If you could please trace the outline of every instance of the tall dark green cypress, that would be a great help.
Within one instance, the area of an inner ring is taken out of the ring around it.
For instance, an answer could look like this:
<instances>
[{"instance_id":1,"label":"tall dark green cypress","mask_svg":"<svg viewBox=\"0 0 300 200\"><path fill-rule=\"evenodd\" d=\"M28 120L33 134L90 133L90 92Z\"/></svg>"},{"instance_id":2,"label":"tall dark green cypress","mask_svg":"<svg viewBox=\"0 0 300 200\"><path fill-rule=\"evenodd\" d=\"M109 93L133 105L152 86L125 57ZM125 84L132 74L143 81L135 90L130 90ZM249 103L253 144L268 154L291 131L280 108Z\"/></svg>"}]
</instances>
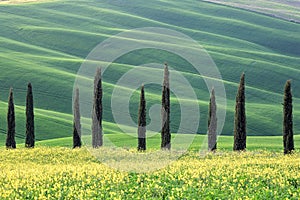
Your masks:
<instances>
[{"instance_id":1,"label":"tall dark green cypress","mask_svg":"<svg viewBox=\"0 0 300 200\"><path fill-rule=\"evenodd\" d=\"M80 148L82 144L81 141L81 128L80 115L79 98L79 88L76 88L74 101L73 110L74 119L73 120L73 148Z\"/></svg>"},{"instance_id":2,"label":"tall dark green cypress","mask_svg":"<svg viewBox=\"0 0 300 200\"><path fill-rule=\"evenodd\" d=\"M245 102L245 75L244 72L241 76L240 83L237 93L236 100L235 114L234 125L234 145L233 150L238 151L242 151L246 149L246 121Z\"/></svg>"},{"instance_id":3,"label":"tall dark green cypress","mask_svg":"<svg viewBox=\"0 0 300 200\"><path fill-rule=\"evenodd\" d=\"M31 83L28 83L27 91L26 104L26 132L25 147L29 148L33 148L35 145L35 139L34 114L33 95L32 91L32 87Z\"/></svg>"},{"instance_id":4,"label":"tall dark green cypress","mask_svg":"<svg viewBox=\"0 0 300 200\"><path fill-rule=\"evenodd\" d=\"M6 148L11 149L12 149L16 148L15 135L15 114L14 107L13 94L13 90L11 87L9 94L8 105L7 122L7 133L6 144Z\"/></svg>"},{"instance_id":5,"label":"tall dark green cypress","mask_svg":"<svg viewBox=\"0 0 300 200\"><path fill-rule=\"evenodd\" d=\"M144 86L143 84L141 88L140 101L138 115L138 151L145 151L146 149L146 103L144 90Z\"/></svg>"},{"instance_id":6,"label":"tall dark green cypress","mask_svg":"<svg viewBox=\"0 0 300 200\"><path fill-rule=\"evenodd\" d=\"M172 149L171 148L171 142L170 123L170 92L169 77L169 73L168 66L169 65L165 64L164 71L164 76L162 92L162 106L161 115L162 121L161 140L161 149L168 150Z\"/></svg>"},{"instance_id":7,"label":"tall dark green cypress","mask_svg":"<svg viewBox=\"0 0 300 200\"><path fill-rule=\"evenodd\" d=\"M217 117L216 113L217 109L215 96L215 92L214 87L211 92L211 94L209 106L208 126L208 150L211 151L215 151L217 148Z\"/></svg>"},{"instance_id":8,"label":"tall dark green cypress","mask_svg":"<svg viewBox=\"0 0 300 200\"><path fill-rule=\"evenodd\" d=\"M283 119L284 117L283 124L283 140L284 150L284 154L291 154L294 149L293 127L293 117L292 110L293 112L292 97L291 86L291 82L292 81L288 80L285 85L284 94L283 113Z\"/></svg>"},{"instance_id":9,"label":"tall dark green cypress","mask_svg":"<svg viewBox=\"0 0 300 200\"><path fill-rule=\"evenodd\" d=\"M92 144L93 148L97 148L103 145L103 141L102 124L102 94L103 96L102 87L101 68L98 68L96 72L95 78L94 81L94 98L92 116Z\"/></svg>"}]
</instances>

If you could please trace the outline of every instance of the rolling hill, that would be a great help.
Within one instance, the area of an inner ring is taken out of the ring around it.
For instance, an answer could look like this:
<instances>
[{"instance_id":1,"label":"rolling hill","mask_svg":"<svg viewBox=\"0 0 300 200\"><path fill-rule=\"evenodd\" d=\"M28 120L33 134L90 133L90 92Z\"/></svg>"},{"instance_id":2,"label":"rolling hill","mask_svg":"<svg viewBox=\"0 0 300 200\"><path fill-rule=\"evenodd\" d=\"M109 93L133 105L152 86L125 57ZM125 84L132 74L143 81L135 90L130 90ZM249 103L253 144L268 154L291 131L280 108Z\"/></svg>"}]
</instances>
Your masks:
<instances>
[{"instance_id":1,"label":"rolling hill","mask_svg":"<svg viewBox=\"0 0 300 200\"><path fill-rule=\"evenodd\" d=\"M226 110L227 114L222 135L232 135L235 96L239 79L242 72L246 74L246 102L248 129L248 134L258 136L281 135L283 87L287 79L292 79L294 102L295 133L300 134L300 35L300 24L295 23L262 14L241 9L202 1L156 0L143 2L136 0L89 0L82 2L62 0L37 3L15 4L0 4L0 126L1 130L0 141L4 140L6 128L6 116L8 91L10 87L14 88L17 119L17 137L22 139L24 135L25 120L24 109L26 94L26 86L28 81L32 82L35 102L36 124L36 137L38 141L66 137L72 135L72 97L73 87L77 72L85 58L96 45L108 38L129 29L147 27L159 27L171 29L188 35L204 47L215 62L222 76L226 90L227 104ZM138 51L133 51L117 59L103 75L104 101L104 127L105 133L112 133L121 132L115 124L111 111L111 95L115 85L122 75L129 70L145 63L161 63L168 62L172 69L181 72L193 87L198 98L199 107L201 112L198 133L206 134L207 112L209 93L202 76L198 74L186 60L168 52L152 49L145 49ZM159 85L146 85L146 95L148 111L154 105L159 104L161 89ZM173 94L172 103L171 124L173 133L177 131L180 115L180 107ZM131 97L130 112L132 119L136 120L138 99L138 91ZM84 119L84 126L89 127L88 119Z\"/></svg>"}]
</instances>

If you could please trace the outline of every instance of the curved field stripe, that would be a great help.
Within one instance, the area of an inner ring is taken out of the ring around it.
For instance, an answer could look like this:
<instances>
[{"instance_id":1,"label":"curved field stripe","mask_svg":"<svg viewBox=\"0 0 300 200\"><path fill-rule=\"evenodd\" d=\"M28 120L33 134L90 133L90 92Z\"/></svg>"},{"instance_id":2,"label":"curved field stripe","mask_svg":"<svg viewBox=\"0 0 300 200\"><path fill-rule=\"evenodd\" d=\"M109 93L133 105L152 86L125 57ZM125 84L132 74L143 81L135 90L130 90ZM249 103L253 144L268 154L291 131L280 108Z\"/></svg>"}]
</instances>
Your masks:
<instances>
[{"instance_id":1,"label":"curved field stripe","mask_svg":"<svg viewBox=\"0 0 300 200\"><path fill-rule=\"evenodd\" d=\"M67 57L74 58L78 58L76 59L80 58L73 55L70 55L65 53L50 49L45 48L35 45L34 45L27 43L18 41L4 37L0 36L1 45L6 44L4 43L10 44L17 45L15 46L25 47L29 49L40 51L46 53Z\"/></svg>"}]
</instances>

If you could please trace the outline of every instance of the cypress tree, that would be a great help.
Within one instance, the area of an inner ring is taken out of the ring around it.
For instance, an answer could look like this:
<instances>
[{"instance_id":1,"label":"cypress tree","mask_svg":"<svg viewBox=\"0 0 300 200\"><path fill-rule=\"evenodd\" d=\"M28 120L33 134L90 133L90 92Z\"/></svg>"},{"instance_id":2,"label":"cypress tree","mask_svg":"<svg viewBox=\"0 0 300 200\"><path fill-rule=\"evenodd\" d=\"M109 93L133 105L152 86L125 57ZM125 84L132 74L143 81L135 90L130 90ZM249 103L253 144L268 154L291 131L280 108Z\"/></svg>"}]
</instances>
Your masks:
<instances>
[{"instance_id":1,"label":"cypress tree","mask_svg":"<svg viewBox=\"0 0 300 200\"><path fill-rule=\"evenodd\" d=\"M211 94L209 106L208 126L208 150L211 151L215 151L217 148L217 122L216 109L217 109L215 97L215 92L214 87L211 92Z\"/></svg>"},{"instance_id":2,"label":"cypress tree","mask_svg":"<svg viewBox=\"0 0 300 200\"><path fill-rule=\"evenodd\" d=\"M79 88L76 88L75 95L73 110L74 119L73 124L73 148L80 148L82 144L81 143L81 130L80 115L79 98Z\"/></svg>"},{"instance_id":3,"label":"cypress tree","mask_svg":"<svg viewBox=\"0 0 300 200\"><path fill-rule=\"evenodd\" d=\"M240 83L237 94L236 98L235 117L234 122L234 145L233 150L237 151L241 151L246 149L246 121L245 102L245 75L244 72L241 76Z\"/></svg>"},{"instance_id":4,"label":"cypress tree","mask_svg":"<svg viewBox=\"0 0 300 200\"><path fill-rule=\"evenodd\" d=\"M102 123L102 83L101 72L101 68L98 68L96 72L95 78L94 81L94 99L93 103L92 120L92 144L93 148L97 148L103 145Z\"/></svg>"},{"instance_id":5,"label":"cypress tree","mask_svg":"<svg viewBox=\"0 0 300 200\"><path fill-rule=\"evenodd\" d=\"M144 86L143 84L141 88L140 101L138 115L138 151L145 151L146 149L146 103L144 91Z\"/></svg>"},{"instance_id":6,"label":"cypress tree","mask_svg":"<svg viewBox=\"0 0 300 200\"><path fill-rule=\"evenodd\" d=\"M291 154L294 149L293 129L293 116L292 112L293 108L292 102L291 83L291 82L292 81L288 80L285 85L284 94L283 113L284 117L283 124L283 140L284 150L284 154Z\"/></svg>"},{"instance_id":7,"label":"cypress tree","mask_svg":"<svg viewBox=\"0 0 300 200\"><path fill-rule=\"evenodd\" d=\"M8 104L7 122L7 133L6 144L6 148L11 149L12 149L16 148L15 135L15 113L14 109L13 94L13 90L11 87L10 90Z\"/></svg>"},{"instance_id":8,"label":"cypress tree","mask_svg":"<svg viewBox=\"0 0 300 200\"><path fill-rule=\"evenodd\" d=\"M33 148L35 144L34 121L34 113L33 98L32 87L31 83L28 83L27 93L26 102L26 134L25 147L29 148Z\"/></svg>"},{"instance_id":9,"label":"cypress tree","mask_svg":"<svg viewBox=\"0 0 300 200\"><path fill-rule=\"evenodd\" d=\"M162 108L161 113L162 121L161 140L161 149L165 149L170 150L171 146L171 142L170 125L170 96L169 77L169 73L168 66L169 65L165 64L164 71L164 76L162 92Z\"/></svg>"}]
</instances>

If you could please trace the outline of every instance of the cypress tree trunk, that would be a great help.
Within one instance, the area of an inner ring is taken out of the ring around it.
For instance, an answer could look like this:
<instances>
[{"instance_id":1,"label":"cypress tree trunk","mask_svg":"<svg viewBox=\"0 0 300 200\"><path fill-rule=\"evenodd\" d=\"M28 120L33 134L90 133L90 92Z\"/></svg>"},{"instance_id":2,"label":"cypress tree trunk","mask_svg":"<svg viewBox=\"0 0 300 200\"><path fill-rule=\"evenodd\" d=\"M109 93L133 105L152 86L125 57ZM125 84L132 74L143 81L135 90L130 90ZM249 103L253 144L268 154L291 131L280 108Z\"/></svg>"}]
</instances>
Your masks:
<instances>
[{"instance_id":1,"label":"cypress tree trunk","mask_svg":"<svg viewBox=\"0 0 300 200\"><path fill-rule=\"evenodd\" d=\"M171 146L171 142L170 125L170 94L169 79L169 75L168 66L169 65L165 64L164 71L164 77L162 93L162 108L161 113L162 121L161 140L161 149L165 149L170 150Z\"/></svg>"},{"instance_id":2,"label":"cypress tree trunk","mask_svg":"<svg viewBox=\"0 0 300 200\"><path fill-rule=\"evenodd\" d=\"M291 83L291 82L289 79L286 83L284 91L284 96L283 113L284 117L283 124L283 140L284 150L284 154L291 154L294 149L293 129L293 116L292 112L293 108L292 102Z\"/></svg>"},{"instance_id":3,"label":"cypress tree trunk","mask_svg":"<svg viewBox=\"0 0 300 200\"><path fill-rule=\"evenodd\" d=\"M26 134L25 147L29 148L33 148L35 144L35 140L34 125L34 111L33 100L32 87L31 83L28 83L27 93L26 104Z\"/></svg>"},{"instance_id":4,"label":"cypress tree trunk","mask_svg":"<svg viewBox=\"0 0 300 200\"><path fill-rule=\"evenodd\" d=\"M146 103L144 91L144 85L141 87L140 102L138 114L138 147L138 151L145 151L146 149Z\"/></svg>"},{"instance_id":5,"label":"cypress tree trunk","mask_svg":"<svg viewBox=\"0 0 300 200\"><path fill-rule=\"evenodd\" d=\"M80 115L79 98L79 90L77 87L76 89L74 103L73 112L74 116L73 127L73 148L80 148L82 144L81 141L81 130Z\"/></svg>"},{"instance_id":6,"label":"cypress tree trunk","mask_svg":"<svg viewBox=\"0 0 300 200\"><path fill-rule=\"evenodd\" d=\"M7 122L7 133L6 144L6 148L12 149L16 148L15 135L15 113L14 109L13 94L13 89L11 88L10 90L8 104Z\"/></svg>"},{"instance_id":7,"label":"cypress tree trunk","mask_svg":"<svg viewBox=\"0 0 300 200\"><path fill-rule=\"evenodd\" d=\"M102 85L101 70L102 69L98 68L95 76L94 83L94 99L92 115L92 142L93 148L97 148L103 145L102 123Z\"/></svg>"},{"instance_id":8,"label":"cypress tree trunk","mask_svg":"<svg viewBox=\"0 0 300 200\"><path fill-rule=\"evenodd\" d=\"M238 151L242 151L246 149L246 122L245 103L245 75L244 72L241 76L240 83L237 94L236 99L235 115L234 130L234 145L233 150Z\"/></svg>"},{"instance_id":9,"label":"cypress tree trunk","mask_svg":"<svg viewBox=\"0 0 300 200\"><path fill-rule=\"evenodd\" d=\"M215 151L217 148L217 122L216 109L217 109L215 97L215 94L214 87L211 92L211 94L209 106L209 110L208 125L208 150L211 151Z\"/></svg>"}]
</instances>

